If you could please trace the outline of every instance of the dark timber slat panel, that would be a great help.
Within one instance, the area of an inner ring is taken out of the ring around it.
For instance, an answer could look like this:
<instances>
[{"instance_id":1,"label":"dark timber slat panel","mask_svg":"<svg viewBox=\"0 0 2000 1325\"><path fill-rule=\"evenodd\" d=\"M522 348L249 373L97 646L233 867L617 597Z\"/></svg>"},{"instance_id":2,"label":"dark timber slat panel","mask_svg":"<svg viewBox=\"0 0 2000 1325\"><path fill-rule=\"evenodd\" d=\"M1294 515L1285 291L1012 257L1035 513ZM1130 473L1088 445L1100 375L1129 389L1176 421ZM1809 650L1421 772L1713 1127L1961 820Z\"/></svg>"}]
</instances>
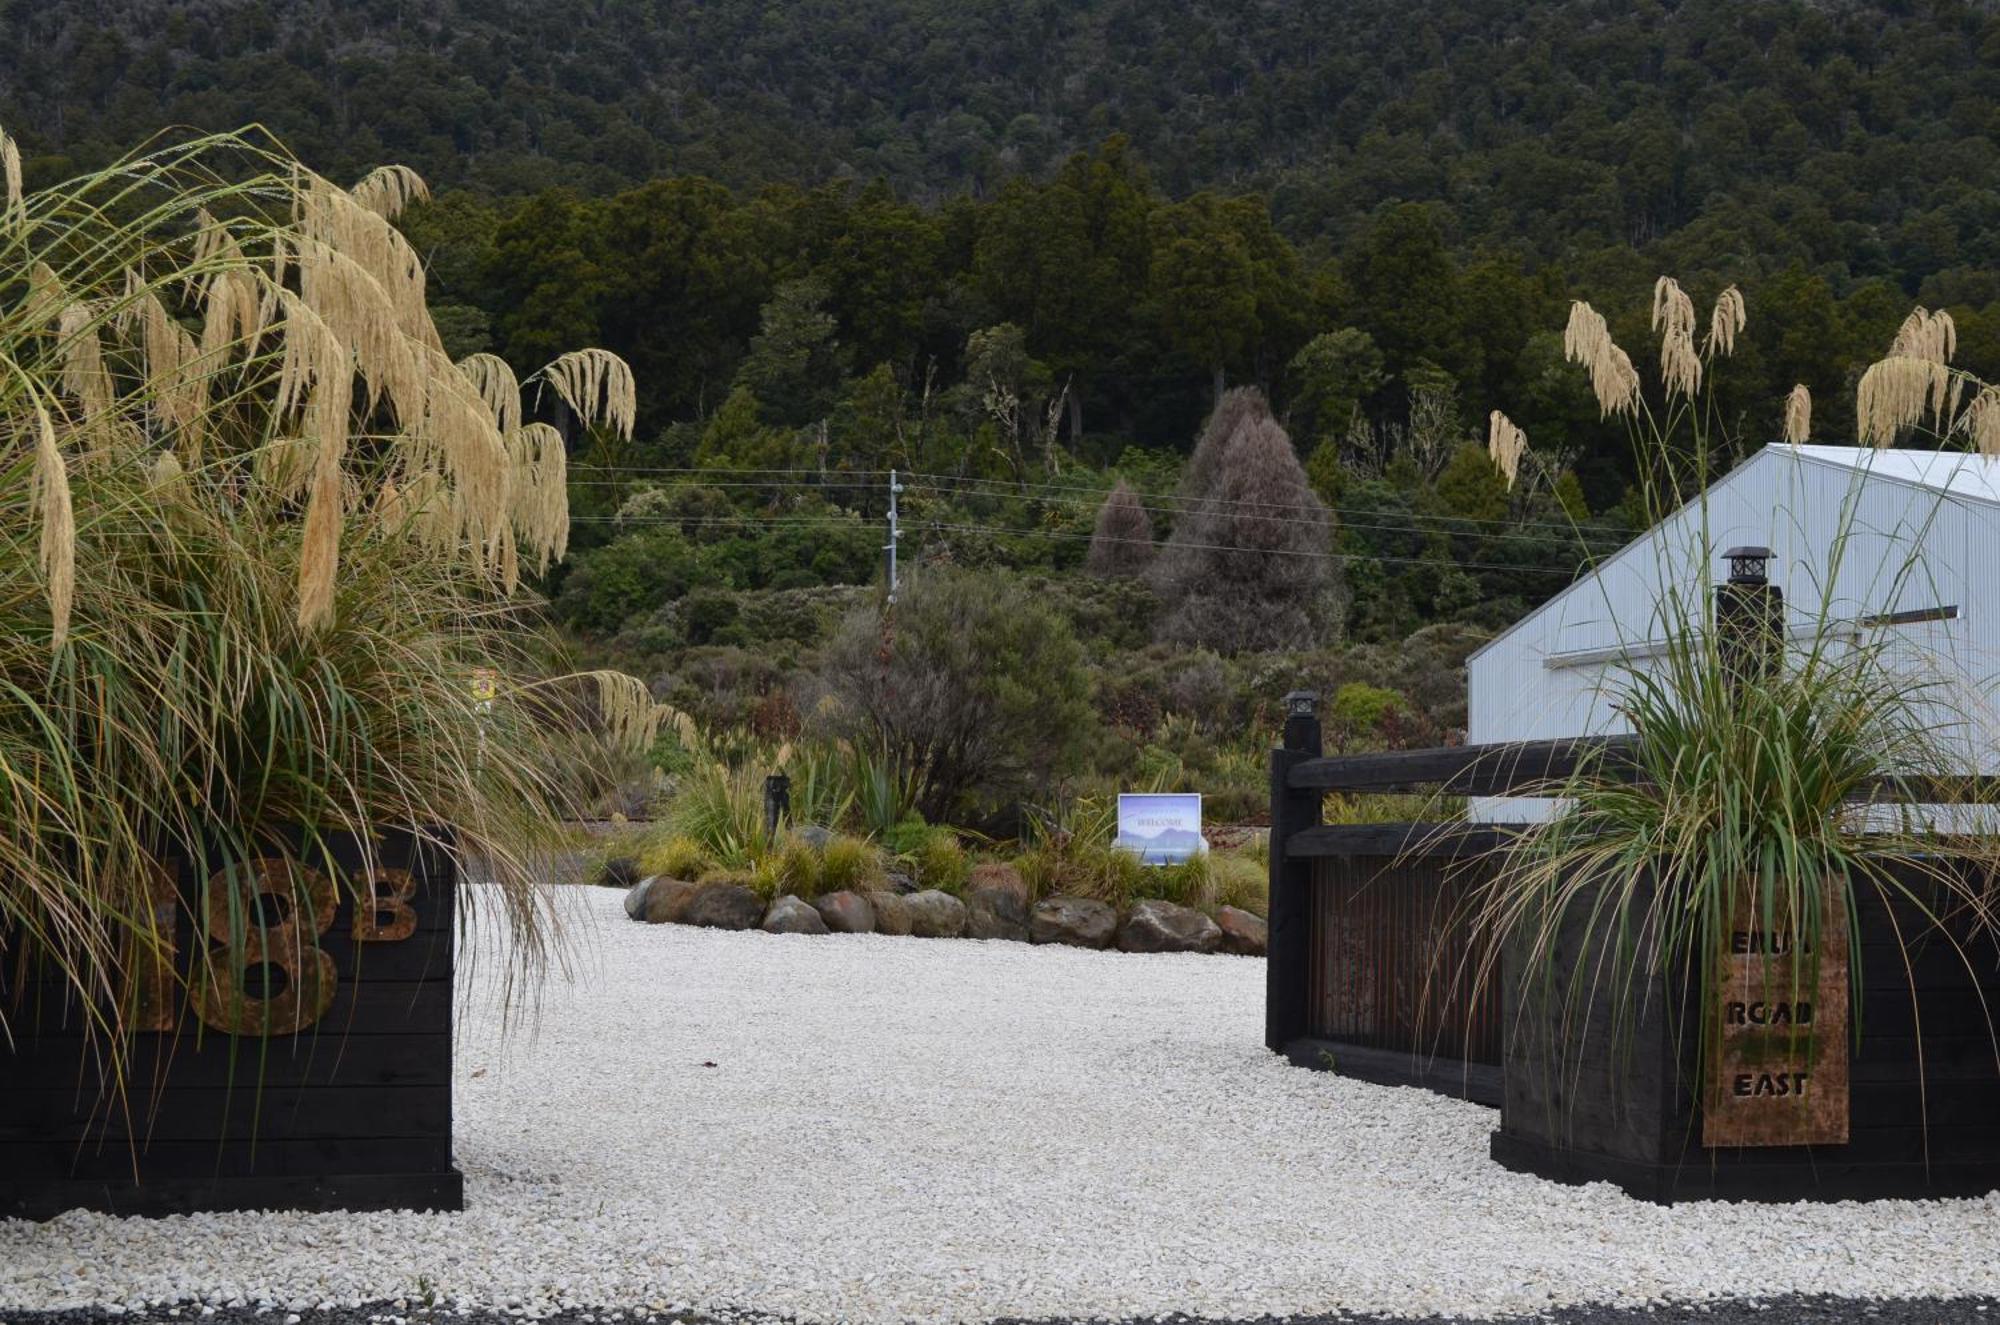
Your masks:
<instances>
[{"instance_id":1,"label":"dark timber slat panel","mask_svg":"<svg viewBox=\"0 0 2000 1325\"><path fill-rule=\"evenodd\" d=\"M1412 856L1330 854L1315 861L1311 891L1305 1038L1331 1061L1291 1054L1293 1059L1348 1075L1412 1084L1497 1104L1502 1044L1497 999L1471 997L1483 956L1466 931L1467 893L1483 876L1475 865L1443 853Z\"/></svg>"}]
</instances>

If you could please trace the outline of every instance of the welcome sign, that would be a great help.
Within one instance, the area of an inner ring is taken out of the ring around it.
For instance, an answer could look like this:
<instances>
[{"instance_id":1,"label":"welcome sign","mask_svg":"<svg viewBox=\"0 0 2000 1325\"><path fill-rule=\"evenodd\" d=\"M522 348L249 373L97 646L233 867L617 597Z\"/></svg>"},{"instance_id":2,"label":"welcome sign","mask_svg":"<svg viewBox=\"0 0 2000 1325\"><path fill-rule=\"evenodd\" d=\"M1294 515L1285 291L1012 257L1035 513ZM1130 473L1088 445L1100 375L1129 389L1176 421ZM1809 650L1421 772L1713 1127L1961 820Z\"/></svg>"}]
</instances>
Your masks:
<instances>
[{"instance_id":1,"label":"welcome sign","mask_svg":"<svg viewBox=\"0 0 2000 1325\"><path fill-rule=\"evenodd\" d=\"M1119 796L1116 846L1137 853L1144 864L1175 864L1207 849L1201 830L1201 797L1199 793L1124 793Z\"/></svg>"}]
</instances>

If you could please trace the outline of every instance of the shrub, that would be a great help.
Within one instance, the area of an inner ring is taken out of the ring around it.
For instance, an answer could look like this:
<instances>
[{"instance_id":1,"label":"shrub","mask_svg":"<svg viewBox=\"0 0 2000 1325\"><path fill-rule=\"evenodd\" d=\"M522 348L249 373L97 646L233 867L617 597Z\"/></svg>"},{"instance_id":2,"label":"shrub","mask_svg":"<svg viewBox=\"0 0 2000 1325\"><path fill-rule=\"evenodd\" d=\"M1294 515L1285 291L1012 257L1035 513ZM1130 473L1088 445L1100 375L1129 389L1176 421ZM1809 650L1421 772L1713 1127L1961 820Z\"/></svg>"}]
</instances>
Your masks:
<instances>
[{"instance_id":1,"label":"shrub","mask_svg":"<svg viewBox=\"0 0 2000 1325\"><path fill-rule=\"evenodd\" d=\"M932 827L920 816L909 816L893 824L877 835L882 847L893 855L902 856L913 852L932 834Z\"/></svg>"},{"instance_id":2,"label":"shrub","mask_svg":"<svg viewBox=\"0 0 2000 1325\"><path fill-rule=\"evenodd\" d=\"M714 860L699 842L684 834L674 834L657 843L646 847L639 854L642 875L659 875L681 880L695 880L714 866Z\"/></svg>"},{"instance_id":3,"label":"shrub","mask_svg":"<svg viewBox=\"0 0 2000 1325\"><path fill-rule=\"evenodd\" d=\"M795 835L786 834L765 856L783 892L794 893L802 897L813 897L821 891L821 853L809 843Z\"/></svg>"},{"instance_id":4,"label":"shrub","mask_svg":"<svg viewBox=\"0 0 2000 1325\"><path fill-rule=\"evenodd\" d=\"M821 680L833 703L825 721L859 750L880 751L886 764L915 783L917 809L933 822L953 819L961 809L998 801L1045 782L1074 762L1091 718L1081 649L1061 617L1007 577L934 569L912 577L890 616L874 611L856 612L843 623L822 664Z\"/></svg>"},{"instance_id":5,"label":"shrub","mask_svg":"<svg viewBox=\"0 0 2000 1325\"><path fill-rule=\"evenodd\" d=\"M1212 899L1216 906L1227 905L1250 911L1261 916L1268 914L1268 861L1249 854L1217 853L1212 856L1210 867L1213 880Z\"/></svg>"},{"instance_id":6,"label":"shrub","mask_svg":"<svg viewBox=\"0 0 2000 1325\"><path fill-rule=\"evenodd\" d=\"M1329 720L1347 733L1365 737L1378 735L1387 721L1406 710L1407 706L1401 694L1393 690L1356 681L1343 684L1334 694L1328 708Z\"/></svg>"},{"instance_id":7,"label":"shrub","mask_svg":"<svg viewBox=\"0 0 2000 1325\"><path fill-rule=\"evenodd\" d=\"M883 874L880 853L873 845L859 838L838 835L828 841L821 853L819 887L824 892L863 889L880 880Z\"/></svg>"},{"instance_id":8,"label":"shrub","mask_svg":"<svg viewBox=\"0 0 2000 1325\"><path fill-rule=\"evenodd\" d=\"M955 834L949 828L933 828L928 830L912 849L902 854L912 867L917 881L921 887L938 889L955 894L961 892L968 877L970 867L967 853Z\"/></svg>"},{"instance_id":9,"label":"shrub","mask_svg":"<svg viewBox=\"0 0 2000 1325\"><path fill-rule=\"evenodd\" d=\"M697 766L678 781L669 810L669 823L675 833L692 841L710 859L729 867L745 867L769 846L764 824L762 775L749 768L732 769L720 762L708 761Z\"/></svg>"},{"instance_id":10,"label":"shrub","mask_svg":"<svg viewBox=\"0 0 2000 1325\"><path fill-rule=\"evenodd\" d=\"M1086 561L1086 569L1093 575L1110 578L1142 575L1155 558L1152 523L1136 492L1121 478L1100 507Z\"/></svg>"}]
</instances>

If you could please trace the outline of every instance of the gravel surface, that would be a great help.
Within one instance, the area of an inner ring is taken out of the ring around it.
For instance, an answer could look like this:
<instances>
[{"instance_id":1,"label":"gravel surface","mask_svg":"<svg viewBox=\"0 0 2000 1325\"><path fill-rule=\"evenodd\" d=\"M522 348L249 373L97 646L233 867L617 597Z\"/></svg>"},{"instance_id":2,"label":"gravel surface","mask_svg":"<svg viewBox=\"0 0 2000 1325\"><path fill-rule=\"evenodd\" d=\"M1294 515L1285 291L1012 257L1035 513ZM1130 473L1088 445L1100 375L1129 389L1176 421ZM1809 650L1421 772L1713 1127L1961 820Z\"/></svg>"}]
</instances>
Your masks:
<instances>
[{"instance_id":1,"label":"gravel surface","mask_svg":"<svg viewBox=\"0 0 2000 1325\"><path fill-rule=\"evenodd\" d=\"M1495 1114L1476 1106L1291 1068L1261 1048L1263 963L1245 958L1100 953L993 942L733 934L627 922L614 890L568 894L591 921L574 984L549 988L537 1024L503 1031L483 961L459 1053L457 1155L468 1182L463 1215L246 1214L142 1221L73 1214L42 1225L0 1221L0 1321L26 1312L119 1303L157 1319L149 1304L184 1300L273 1309L261 1322L389 1319L395 1298L584 1319L609 1305L679 1319L741 1311L805 1321L1123 1320L1181 1312L1224 1320L1368 1313L1447 1319L1526 1315L1581 1303L1575 1322L1631 1319L1596 1307L1812 1294L1876 1298L1985 1296L2000 1291L2000 1200L1655 1208L1603 1186L1569 1189L1499 1169L1484 1154ZM1985 1320L1987 1304L1785 1301L1648 1314L1646 1320Z\"/></svg>"}]
</instances>

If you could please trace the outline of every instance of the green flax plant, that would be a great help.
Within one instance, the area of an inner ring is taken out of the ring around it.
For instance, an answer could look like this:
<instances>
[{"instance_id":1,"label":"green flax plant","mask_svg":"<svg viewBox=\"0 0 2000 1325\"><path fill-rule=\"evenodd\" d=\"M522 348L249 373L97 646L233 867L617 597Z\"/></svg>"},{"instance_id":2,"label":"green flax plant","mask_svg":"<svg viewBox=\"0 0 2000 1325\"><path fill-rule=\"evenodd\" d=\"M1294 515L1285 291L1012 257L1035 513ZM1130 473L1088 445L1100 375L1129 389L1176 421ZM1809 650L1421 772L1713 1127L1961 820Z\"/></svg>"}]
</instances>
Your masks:
<instances>
[{"instance_id":1,"label":"green flax plant","mask_svg":"<svg viewBox=\"0 0 2000 1325\"><path fill-rule=\"evenodd\" d=\"M1567 342L1571 357L1586 367L1603 411L1628 421L1652 517L1684 516L1655 535L1663 576L1645 620L1621 622L1623 652L1606 683L1612 707L1635 738L1634 750L1588 756L1571 774L1516 793L1551 799L1554 812L1472 866L1482 875L1460 917L1470 943L1437 961L1432 988L1493 996L1504 951L1519 961L1519 1008L1553 1012L1564 1052L1591 1035L1625 1036L1647 1010L1641 991L1665 986L1693 993L1663 1009L1671 1019L1693 1010L1696 1084L1708 1069L1720 962L1729 933L1748 916L1785 951L1816 954L1790 977L1810 985L1824 924L1844 924L1857 955L1863 918L1889 908L1914 993L1911 946L1939 933L1972 969L1971 942L1996 930L1990 881L2000 855L1990 803L1942 810L1925 802L1988 802L1970 734L1981 729L1978 679L1952 675L1888 633L1842 617L1836 590L1857 529L1858 475L1807 585L1794 585L1791 620L1732 643L1710 626L1708 575L1719 559L1704 492L1735 450L1702 379L1729 352L1746 310L1733 288L1718 301L1704 346L1694 348L1692 304L1664 277L1655 294L1655 328L1662 331L1660 400L1648 403L1630 361L1586 304L1573 309ZM1949 319L1919 309L1899 332L1888 358L1862 379L1861 439L1881 447L1922 428L1934 445L1967 442L1990 457L1996 449L1994 392L1949 368ZM1886 595L1929 573L1920 550L1938 502L1922 501L1905 554L1891 565L1855 569ZM1527 439L1495 412L1492 457L1511 478ZM1804 442L1811 422L1802 387L1785 404L1784 438ZM1591 1006L1609 1003L1608 1023L1591 1024Z\"/></svg>"},{"instance_id":2,"label":"green flax plant","mask_svg":"<svg viewBox=\"0 0 2000 1325\"><path fill-rule=\"evenodd\" d=\"M24 193L15 146L1 133L0 288L0 964L52 973L103 1045L107 1076L120 1085L136 970L169 948L145 884L156 861L189 858L203 876L273 853L315 859L336 833L372 849L388 831L414 830L496 885L465 893L464 925L476 939L483 911L507 929L508 997L561 956L556 911L539 874L616 746L644 747L660 717L640 683L611 673L554 675L542 660L521 578L562 556L568 529L562 437L529 413L559 398L585 424L630 431L632 389L624 364L599 350L570 353L522 382L493 356L445 357L424 301L423 267L390 220L424 185L409 172L387 167L344 189L312 173L259 131L162 139L94 173ZM27 1012L0 1004L0 1044Z\"/></svg>"}]
</instances>

